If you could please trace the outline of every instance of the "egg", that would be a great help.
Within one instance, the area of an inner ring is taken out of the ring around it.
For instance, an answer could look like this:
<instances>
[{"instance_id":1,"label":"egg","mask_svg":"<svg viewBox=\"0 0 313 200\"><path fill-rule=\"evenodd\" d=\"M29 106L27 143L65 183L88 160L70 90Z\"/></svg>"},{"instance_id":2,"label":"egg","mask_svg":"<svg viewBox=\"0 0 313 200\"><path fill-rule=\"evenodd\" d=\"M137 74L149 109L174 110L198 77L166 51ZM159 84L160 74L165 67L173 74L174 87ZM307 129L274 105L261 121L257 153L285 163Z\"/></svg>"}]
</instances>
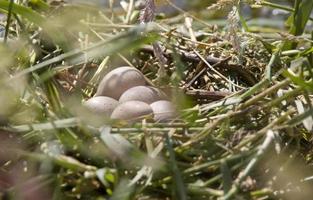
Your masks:
<instances>
[{"instance_id":1,"label":"egg","mask_svg":"<svg viewBox=\"0 0 313 200\"><path fill-rule=\"evenodd\" d=\"M129 101L133 101L133 100L145 102L145 103L150 104L156 101L160 100L165 99L165 95L158 89L153 87L145 86L137 86L129 89L122 94L119 100L120 104L121 103Z\"/></svg>"},{"instance_id":2,"label":"egg","mask_svg":"<svg viewBox=\"0 0 313 200\"><path fill-rule=\"evenodd\" d=\"M114 109L118 106L118 101L110 97L102 96L95 96L97 97L93 97L86 101L85 101L83 105L88 108L91 112L109 117L112 113Z\"/></svg>"},{"instance_id":3,"label":"egg","mask_svg":"<svg viewBox=\"0 0 313 200\"><path fill-rule=\"evenodd\" d=\"M150 105L153 111L154 115L154 120L157 122L165 122L174 119L176 116L176 110L174 106L170 101L162 100L161 101L157 101L151 104Z\"/></svg>"},{"instance_id":4,"label":"egg","mask_svg":"<svg viewBox=\"0 0 313 200\"><path fill-rule=\"evenodd\" d=\"M111 97L117 100L118 100L123 93L130 88L137 86L144 85L146 85L146 81L144 76L140 71L135 68L127 66L123 66L125 67L120 67L113 70L106 74L102 80L99 85L95 96L106 96Z\"/></svg>"},{"instance_id":5,"label":"egg","mask_svg":"<svg viewBox=\"0 0 313 200\"><path fill-rule=\"evenodd\" d=\"M111 116L112 119L116 119L132 121L132 122L139 121L145 116L149 115L153 113L153 111L149 104L139 101L129 101L122 103L116 107Z\"/></svg>"}]
</instances>

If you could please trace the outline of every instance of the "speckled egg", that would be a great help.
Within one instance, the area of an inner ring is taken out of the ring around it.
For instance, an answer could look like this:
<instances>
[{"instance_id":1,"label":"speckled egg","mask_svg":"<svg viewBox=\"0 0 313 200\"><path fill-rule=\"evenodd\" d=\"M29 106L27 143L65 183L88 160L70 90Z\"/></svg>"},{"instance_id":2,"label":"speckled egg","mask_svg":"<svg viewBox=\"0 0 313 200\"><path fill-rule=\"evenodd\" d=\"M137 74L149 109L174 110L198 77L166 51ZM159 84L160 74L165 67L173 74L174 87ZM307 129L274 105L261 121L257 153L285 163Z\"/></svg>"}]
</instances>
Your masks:
<instances>
[{"instance_id":1,"label":"speckled egg","mask_svg":"<svg viewBox=\"0 0 313 200\"><path fill-rule=\"evenodd\" d=\"M118 106L118 101L110 97L102 96L95 96L97 97L93 97L83 103L83 105L89 109L92 112L96 114L103 115L109 117L112 113L114 109Z\"/></svg>"},{"instance_id":2,"label":"speckled egg","mask_svg":"<svg viewBox=\"0 0 313 200\"><path fill-rule=\"evenodd\" d=\"M116 119L132 121L132 122L136 121L140 121L143 117L149 115L153 113L153 111L149 104L139 101L129 101L122 103L118 106L116 108L113 112L111 116L112 119Z\"/></svg>"},{"instance_id":3,"label":"speckled egg","mask_svg":"<svg viewBox=\"0 0 313 200\"><path fill-rule=\"evenodd\" d=\"M122 94L119 100L120 104L121 103L129 101L133 101L133 100L145 102L145 103L150 104L156 101L160 100L165 99L165 94L164 96L163 92L156 88L147 86L137 86L129 89Z\"/></svg>"},{"instance_id":4,"label":"speckled egg","mask_svg":"<svg viewBox=\"0 0 313 200\"><path fill-rule=\"evenodd\" d=\"M137 86L144 85L146 85L146 81L144 76L140 71L135 68L127 66L123 67L120 67L113 70L106 74L100 83L97 90L96 95L97 96L106 96L111 97L117 100L118 100L123 93L130 88Z\"/></svg>"},{"instance_id":5,"label":"speckled egg","mask_svg":"<svg viewBox=\"0 0 313 200\"><path fill-rule=\"evenodd\" d=\"M162 100L161 101L157 101L151 104L150 105L153 111L154 115L154 120L157 122L165 122L174 119L176 116L177 115L176 110L174 106L170 101Z\"/></svg>"}]
</instances>

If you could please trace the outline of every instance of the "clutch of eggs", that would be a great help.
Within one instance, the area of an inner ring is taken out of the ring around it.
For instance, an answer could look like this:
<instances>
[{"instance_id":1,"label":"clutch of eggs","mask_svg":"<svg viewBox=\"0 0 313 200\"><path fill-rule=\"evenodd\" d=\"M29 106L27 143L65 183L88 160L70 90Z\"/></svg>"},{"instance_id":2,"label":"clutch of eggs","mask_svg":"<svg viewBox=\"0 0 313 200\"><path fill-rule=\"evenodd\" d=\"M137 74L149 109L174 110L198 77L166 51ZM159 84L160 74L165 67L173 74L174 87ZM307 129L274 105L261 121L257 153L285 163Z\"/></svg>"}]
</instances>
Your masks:
<instances>
[{"instance_id":1,"label":"clutch of eggs","mask_svg":"<svg viewBox=\"0 0 313 200\"><path fill-rule=\"evenodd\" d=\"M119 67L111 71L105 75L99 85L95 96L84 102L84 105L93 113L107 117L109 116L113 119L125 120L131 122L141 121L145 116L153 116L154 121L159 122L164 122L172 120L176 117L176 111L174 105L169 101L167 99L166 95L160 90L154 87L148 85L145 77L138 69L127 66Z\"/></svg>"}]
</instances>

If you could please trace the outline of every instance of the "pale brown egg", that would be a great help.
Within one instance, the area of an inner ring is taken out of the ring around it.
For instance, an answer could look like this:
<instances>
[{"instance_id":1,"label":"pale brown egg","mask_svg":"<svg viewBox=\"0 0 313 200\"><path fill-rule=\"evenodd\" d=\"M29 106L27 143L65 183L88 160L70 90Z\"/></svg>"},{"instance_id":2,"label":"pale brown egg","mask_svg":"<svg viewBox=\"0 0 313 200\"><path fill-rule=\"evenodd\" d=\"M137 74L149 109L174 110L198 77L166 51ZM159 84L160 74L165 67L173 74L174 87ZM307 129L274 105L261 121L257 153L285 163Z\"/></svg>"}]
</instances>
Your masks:
<instances>
[{"instance_id":1,"label":"pale brown egg","mask_svg":"<svg viewBox=\"0 0 313 200\"><path fill-rule=\"evenodd\" d=\"M109 117L112 113L114 109L118 106L118 101L110 97L102 96L97 96L91 98L85 102L84 103L83 105L85 106L93 113L106 116L107 117Z\"/></svg>"},{"instance_id":2,"label":"pale brown egg","mask_svg":"<svg viewBox=\"0 0 313 200\"><path fill-rule=\"evenodd\" d=\"M134 101L140 101L150 104L156 101L160 100L165 99L165 94L164 96L163 92L156 88L147 86L137 86L129 89L122 94L119 100L120 103L136 100Z\"/></svg>"},{"instance_id":3,"label":"pale brown egg","mask_svg":"<svg viewBox=\"0 0 313 200\"><path fill-rule=\"evenodd\" d=\"M153 111L154 115L154 120L157 122L164 122L169 121L175 118L177 115L175 107L170 101L162 100L161 101L157 101L151 104L150 105Z\"/></svg>"},{"instance_id":4,"label":"pale brown egg","mask_svg":"<svg viewBox=\"0 0 313 200\"><path fill-rule=\"evenodd\" d=\"M147 116L153 113L153 111L151 107L147 103L139 101L126 101L128 102L121 103L113 112L111 116L112 119L116 119L132 121L132 122L136 121L140 121L143 117Z\"/></svg>"},{"instance_id":5,"label":"pale brown egg","mask_svg":"<svg viewBox=\"0 0 313 200\"><path fill-rule=\"evenodd\" d=\"M118 100L123 93L130 88L141 85L146 85L146 81L144 75L138 70L135 68L126 66L124 67L120 67L113 70L106 74L100 83L97 90L96 95L97 96L106 96L111 97L117 100Z\"/></svg>"}]
</instances>

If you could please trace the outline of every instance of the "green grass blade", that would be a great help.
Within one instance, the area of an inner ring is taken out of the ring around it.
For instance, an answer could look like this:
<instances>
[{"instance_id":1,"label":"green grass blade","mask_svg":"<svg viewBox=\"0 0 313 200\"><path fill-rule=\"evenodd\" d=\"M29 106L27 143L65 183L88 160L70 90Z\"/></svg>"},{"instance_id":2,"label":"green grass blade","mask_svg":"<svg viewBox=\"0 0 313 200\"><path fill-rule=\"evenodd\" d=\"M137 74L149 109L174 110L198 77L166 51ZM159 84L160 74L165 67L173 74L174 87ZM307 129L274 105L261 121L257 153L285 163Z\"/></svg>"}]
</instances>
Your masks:
<instances>
[{"instance_id":1,"label":"green grass blade","mask_svg":"<svg viewBox=\"0 0 313 200\"><path fill-rule=\"evenodd\" d=\"M12 12L16 14L20 15L25 18L31 22L32 22L39 26L44 26L45 20L45 18L38 13L27 7L19 5L14 3L12 6ZM9 11L10 3L10 2L4 0L0 0L0 9L2 9L8 11Z\"/></svg>"},{"instance_id":2,"label":"green grass blade","mask_svg":"<svg viewBox=\"0 0 313 200\"><path fill-rule=\"evenodd\" d=\"M78 119L76 118L67 118L69 119L54 120L56 121L43 123L25 125L21 125L10 127L16 132L26 132L34 130L34 131L51 130L55 129L56 128L63 128L74 127L78 125Z\"/></svg>"},{"instance_id":3,"label":"green grass blade","mask_svg":"<svg viewBox=\"0 0 313 200\"><path fill-rule=\"evenodd\" d=\"M49 8L49 6L45 1L41 0L29 0L29 2L30 6L31 6L35 9L37 9L41 11L47 11Z\"/></svg>"},{"instance_id":4,"label":"green grass blade","mask_svg":"<svg viewBox=\"0 0 313 200\"><path fill-rule=\"evenodd\" d=\"M288 78L294 83L301 87L301 88L306 89L309 91L313 92L313 80L308 81L302 80L304 79L295 75L290 71L289 70L285 70L283 73L284 76Z\"/></svg>"},{"instance_id":5,"label":"green grass blade","mask_svg":"<svg viewBox=\"0 0 313 200\"><path fill-rule=\"evenodd\" d=\"M3 42L6 43L7 41L8 36L9 32L9 29L11 20L12 12L12 8L14 4L14 1L12 0L10 0L9 7L8 5L8 10L7 21L5 29L5 33Z\"/></svg>"},{"instance_id":6,"label":"green grass blade","mask_svg":"<svg viewBox=\"0 0 313 200\"><path fill-rule=\"evenodd\" d=\"M180 170L178 168L177 163L175 158L175 154L173 148L172 140L168 134L165 135L167 150L168 148L170 159L170 165L172 169L172 171L174 175L174 183L176 188L175 188L177 193L175 196L177 195L178 199L183 200L187 200L186 191Z\"/></svg>"},{"instance_id":7,"label":"green grass blade","mask_svg":"<svg viewBox=\"0 0 313 200\"><path fill-rule=\"evenodd\" d=\"M293 24L290 30L290 33L296 35L301 35L304 31L307 23L311 14L313 7L313 1L311 0L302 0L301 2L300 0L299 6L295 11L294 15L294 19Z\"/></svg>"},{"instance_id":8,"label":"green grass blade","mask_svg":"<svg viewBox=\"0 0 313 200\"><path fill-rule=\"evenodd\" d=\"M231 189L232 184L232 180L231 171L226 161L227 160L223 160L221 163L221 167L220 165L222 175L223 185L223 190L225 194Z\"/></svg>"}]
</instances>

